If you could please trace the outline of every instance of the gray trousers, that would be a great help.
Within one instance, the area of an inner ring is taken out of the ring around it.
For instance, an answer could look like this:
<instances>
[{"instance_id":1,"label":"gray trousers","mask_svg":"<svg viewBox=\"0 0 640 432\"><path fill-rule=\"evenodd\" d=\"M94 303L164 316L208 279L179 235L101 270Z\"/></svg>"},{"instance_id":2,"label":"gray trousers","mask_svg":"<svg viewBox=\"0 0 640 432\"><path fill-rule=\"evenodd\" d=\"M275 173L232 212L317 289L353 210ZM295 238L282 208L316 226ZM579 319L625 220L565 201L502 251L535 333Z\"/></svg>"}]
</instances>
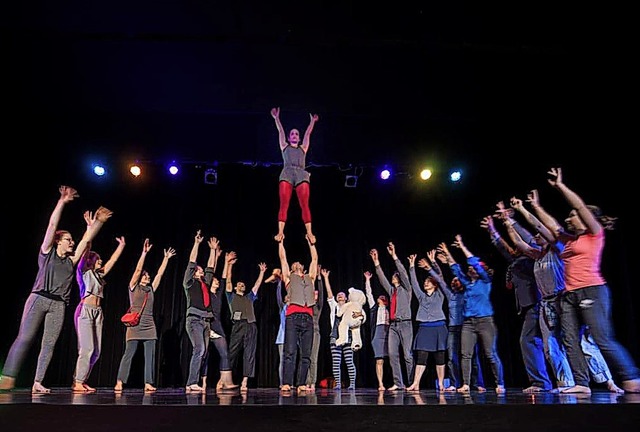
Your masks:
<instances>
[{"instance_id":1,"label":"gray trousers","mask_svg":"<svg viewBox=\"0 0 640 432\"><path fill-rule=\"evenodd\" d=\"M307 378L307 385L315 385L317 381L317 374L318 360L320 340L320 336L319 325L317 327L314 322L314 327L313 340L311 354L310 365Z\"/></svg>"},{"instance_id":2,"label":"gray trousers","mask_svg":"<svg viewBox=\"0 0 640 432\"><path fill-rule=\"evenodd\" d=\"M63 326L66 306L64 302L47 298L32 292L28 297L24 307L18 336L11 347L4 366L3 375L15 378L18 373L43 321L44 321L44 328L34 381L42 382L52 357L54 348Z\"/></svg>"},{"instance_id":3,"label":"gray trousers","mask_svg":"<svg viewBox=\"0 0 640 432\"><path fill-rule=\"evenodd\" d=\"M92 369L99 357L101 352L102 335L104 316L101 307L88 306L81 302L77 307L74 316L74 320L78 341L78 357L74 374L74 380L83 383L88 379Z\"/></svg>"},{"instance_id":4,"label":"gray trousers","mask_svg":"<svg viewBox=\"0 0 640 432\"><path fill-rule=\"evenodd\" d=\"M154 376L156 349L156 339L149 339L145 340L127 340L124 354L121 360L118 372L117 379L127 384L133 358L137 350L138 343L142 342L144 347L144 368L145 384L149 384L153 385L155 381Z\"/></svg>"},{"instance_id":5,"label":"gray trousers","mask_svg":"<svg viewBox=\"0 0 640 432\"><path fill-rule=\"evenodd\" d=\"M402 348L408 383L413 381L414 365L412 349L413 337L413 325L410 319L405 321L395 321L390 323L389 332L389 337L388 341L389 345L388 349L394 384L400 388L405 388L402 371L400 360L400 348Z\"/></svg>"}]
</instances>

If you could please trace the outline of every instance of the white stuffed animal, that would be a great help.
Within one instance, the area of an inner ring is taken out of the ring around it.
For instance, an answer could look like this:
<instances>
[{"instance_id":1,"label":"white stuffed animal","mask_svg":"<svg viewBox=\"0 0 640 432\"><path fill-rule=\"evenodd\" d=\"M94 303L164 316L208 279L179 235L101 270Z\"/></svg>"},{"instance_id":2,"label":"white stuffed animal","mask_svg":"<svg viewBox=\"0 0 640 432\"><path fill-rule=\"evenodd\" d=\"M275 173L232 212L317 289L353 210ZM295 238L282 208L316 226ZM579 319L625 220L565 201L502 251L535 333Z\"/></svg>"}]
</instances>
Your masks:
<instances>
[{"instance_id":1,"label":"white stuffed animal","mask_svg":"<svg viewBox=\"0 0 640 432\"><path fill-rule=\"evenodd\" d=\"M361 324L366 321L366 315L363 310L363 306L366 301L366 294L360 290L351 287L349 290L348 301L340 308L336 312L336 317L342 317L338 327L338 337L336 340L336 345L341 346L347 343L348 339L349 330L351 330L352 338L351 346L354 351L359 350L362 346L362 339L360 329ZM360 313L355 319L353 316L353 312Z\"/></svg>"}]
</instances>

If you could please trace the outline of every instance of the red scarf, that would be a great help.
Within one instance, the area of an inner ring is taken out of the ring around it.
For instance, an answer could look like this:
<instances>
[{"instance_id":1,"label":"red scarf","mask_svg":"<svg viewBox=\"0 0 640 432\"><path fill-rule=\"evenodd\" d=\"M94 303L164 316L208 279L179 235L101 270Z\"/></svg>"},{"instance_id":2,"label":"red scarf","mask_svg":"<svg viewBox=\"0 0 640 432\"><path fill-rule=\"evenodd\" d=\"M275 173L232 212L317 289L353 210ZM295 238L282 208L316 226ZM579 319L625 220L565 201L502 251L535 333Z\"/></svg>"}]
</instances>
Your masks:
<instances>
[{"instance_id":1,"label":"red scarf","mask_svg":"<svg viewBox=\"0 0 640 432\"><path fill-rule=\"evenodd\" d=\"M396 316L397 296L397 288L395 288L394 291L391 296L390 309L390 320L394 321Z\"/></svg>"},{"instance_id":2,"label":"red scarf","mask_svg":"<svg viewBox=\"0 0 640 432\"><path fill-rule=\"evenodd\" d=\"M200 280L201 287L203 296L204 304L205 308L209 306L210 302L209 290L207 286L204 281Z\"/></svg>"}]
</instances>

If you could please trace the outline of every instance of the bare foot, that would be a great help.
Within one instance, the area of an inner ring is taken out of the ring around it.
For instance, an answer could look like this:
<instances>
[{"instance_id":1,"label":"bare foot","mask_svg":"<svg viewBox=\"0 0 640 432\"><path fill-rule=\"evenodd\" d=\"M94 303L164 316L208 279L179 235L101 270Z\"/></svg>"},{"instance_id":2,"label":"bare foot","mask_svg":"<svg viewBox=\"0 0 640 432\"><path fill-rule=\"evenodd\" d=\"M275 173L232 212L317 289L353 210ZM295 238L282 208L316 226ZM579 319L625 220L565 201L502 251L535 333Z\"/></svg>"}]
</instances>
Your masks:
<instances>
[{"instance_id":1,"label":"bare foot","mask_svg":"<svg viewBox=\"0 0 640 432\"><path fill-rule=\"evenodd\" d=\"M482 393L486 392L486 388L481 386L478 386L477 389L478 392Z\"/></svg>"},{"instance_id":2,"label":"bare foot","mask_svg":"<svg viewBox=\"0 0 640 432\"><path fill-rule=\"evenodd\" d=\"M302 392L306 392L308 389L306 385L301 385L297 387L297 391L300 393Z\"/></svg>"},{"instance_id":3,"label":"bare foot","mask_svg":"<svg viewBox=\"0 0 640 432\"><path fill-rule=\"evenodd\" d=\"M546 390L544 388L536 386L530 386L530 387L523 389L523 393L532 394L530 393L535 393L546 392Z\"/></svg>"},{"instance_id":4,"label":"bare foot","mask_svg":"<svg viewBox=\"0 0 640 432\"><path fill-rule=\"evenodd\" d=\"M287 384L285 384L279 389L283 392L290 392L291 390L291 386Z\"/></svg>"},{"instance_id":5,"label":"bare foot","mask_svg":"<svg viewBox=\"0 0 640 432\"><path fill-rule=\"evenodd\" d=\"M470 393L470 387L466 384L461 387L457 389L458 394L459 393L468 394Z\"/></svg>"},{"instance_id":6,"label":"bare foot","mask_svg":"<svg viewBox=\"0 0 640 432\"><path fill-rule=\"evenodd\" d=\"M186 393L202 393L204 392L204 388L203 388L197 384L193 384L186 387L185 389ZM146 391L147 391L146 387L145 390Z\"/></svg>"},{"instance_id":7,"label":"bare foot","mask_svg":"<svg viewBox=\"0 0 640 432\"><path fill-rule=\"evenodd\" d=\"M640 393L640 377L635 379L622 381L622 389L627 393Z\"/></svg>"},{"instance_id":8,"label":"bare foot","mask_svg":"<svg viewBox=\"0 0 640 432\"><path fill-rule=\"evenodd\" d=\"M419 391L419 385L413 384L412 385L406 388L407 393L408 392Z\"/></svg>"},{"instance_id":9,"label":"bare foot","mask_svg":"<svg viewBox=\"0 0 640 432\"><path fill-rule=\"evenodd\" d=\"M456 392L456 387L454 386L449 386L444 389L445 392Z\"/></svg>"},{"instance_id":10,"label":"bare foot","mask_svg":"<svg viewBox=\"0 0 640 432\"><path fill-rule=\"evenodd\" d=\"M114 388L114 392L119 393L121 393L123 390L123 382L120 380L118 380Z\"/></svg>"},{"instance_id":11,"label":"bare foot","mask_svg":"<svg viewBox=\"0 0 640 432\"><path fill-rule=\"evenodd\" d=\"M384 385L380 384L378 388L379 393L381 391L385 391L385 389Z\"/></svg>"},{"instance_id":12,"label":"bare foot","mask_svg":"<svg viewBox=\"0 0 640 432\"><path fill-rule=\"evenodd\" d=\"M32 387L32 393L37 394L48 394L52 391L51 390L45 387L40 383L35 381Z\"/></svg>"},{"instance_id":13,"label":"bare foot","mask_svg":"<svg viewBox=\"0 0 640 432\"><path fill-rule=\"evenodd\" d=\"M396 391L402 389L399 386L395 385L393 385L393 386L387 389L387 390L392 391Z\"/></svg>"},{"instance_id":14,"label":"bare foot","mask_svg":"<svg viewBox=\"0 0 640 432\"><path fill-rule=\"evenodd\" d=\"M154 392L158 389L156 387L152 386L153 385L146 383L148 384L145 384L144 391L147 393Z\"/></svg>"},{"instance_id":15,"label":"bare foot","mask_svg":"<svg viewBox=\"0 0 640 432\"><path fill-rule=\"evenodd\" d=\"M618 387L613 380L608 380L607 383L607 388L609 392L619 394L624 394L625 392L622 388Z\"/></svg>"},{"instance_id":16,"label":"bare foot","mask_svg":"<svg viewBox=\"0 0 640 432\"><path fill-rule=\"evenodd\" d=\"M591 394L591 389L586 386L576 385L572 387L570 387L565 389L560 392L562 394Z\"/></svg>"},{"instance_id":17,"label":"bare foot","mask_svg":"<svg viewBox=\"0 0 640 432\"><path fill-rule=\"evenodd\" d=\"M83 384L84 383L78 382L76 380L72 386L72 392L75 393L87 393L88 391Z\"/></svg>"},{"instance_id":18,"label":"bare foot","mask_svg":"<svg viewBox=\"0 0 640 432\"><path fill-rule=\"evenodd\" d=\"M504 394L506 391L505 387L502 385L498 385L496 388L496 394Z\"/></svg>"},{"instance_id":19,"label":"bare foot","mask_svg":"<svg viewBox=\"0 0 640 432\"><path fill-rule=\"evenodd\" d=\"M0 390L12 390L15 386L15 378L7 376L1 376L0 379Z\"/></svg>"}]
</instances>

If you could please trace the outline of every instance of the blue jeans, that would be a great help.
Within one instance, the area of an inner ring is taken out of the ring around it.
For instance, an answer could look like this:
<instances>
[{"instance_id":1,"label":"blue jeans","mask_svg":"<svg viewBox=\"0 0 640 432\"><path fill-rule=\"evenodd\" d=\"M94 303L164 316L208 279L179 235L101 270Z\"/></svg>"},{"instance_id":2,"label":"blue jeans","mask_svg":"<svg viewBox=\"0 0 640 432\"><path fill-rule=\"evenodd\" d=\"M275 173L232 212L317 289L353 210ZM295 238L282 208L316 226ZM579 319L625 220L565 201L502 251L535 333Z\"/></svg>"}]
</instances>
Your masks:
<instances>
[{"instance_id":1,"label":"blue jeans","mask_svg":"<svg viewBox=\"0 0 640 432\"><path fill-rule=\"evenodd\" d=\"M204 360L208 359L207 352L209 342L210 328L210 323L208 319L192 315L187 315L185 324L186 331L192 346L192 350L189 369L189 374L186 385L188 386L198 384Z\"/></svg>"},{"instance_id":2,"label":"blue jeans","mask_svg":"<svg viewBox=\"0 0 640 432\"><path fill-rule=\"evenodd\" d=\"M298 347L300 348L300 353L301 357L295 384L297 386L305 385L309 369L313 340L313 317L305 313L295 313L286 316L285 325L284 355L283 374L283 385L292 385L294 380Z\"/></svg>"},{"instance_id":3,"label":"blue jeans","mask_svg":"<svg viewBox=\"0 0 640 432\"><path fill-rule=\"evenodd\" d=\"M560 300L561 312L561 323L563 334L563 340L574 377L576 385L589 386L589 369L581 345L581 328L582 322L589 327L591 335L598 346L612 373L623 381L640 378L640 371L629 353L615 338L611 316L611 303L609 289L606 285L591 286L563 293Z\"/></svg>"},{"instance_id":4,"label":"blue jeans","mask_svg":"<svg viewBox=\"0 0 640 432\"><path fill-rule=\"evenodd\" d=\"M557 314L559 307L559 298L546 299L541 300L541 307L539 321L542 337L545 355L548 362L551 366L555 376L556 382L558 387L571 387L575 385L573 376L562 341L562 337L560 323Z\"/></svg>"},{"instance_id":5,"label":"blue jeans","mask_svg":"<svg viewBox=\"0 0 640 432\"><path fill-rule=\"evenodd\" d=\"M524 310L524 319L521 331L520 340L520 346L526 371L529 379L530 385L549 390L553 388L546 369L545 354L543 343L543 337L539 322L540 312L539 303L529 307Z\"/></svg>"}]
</instances>

